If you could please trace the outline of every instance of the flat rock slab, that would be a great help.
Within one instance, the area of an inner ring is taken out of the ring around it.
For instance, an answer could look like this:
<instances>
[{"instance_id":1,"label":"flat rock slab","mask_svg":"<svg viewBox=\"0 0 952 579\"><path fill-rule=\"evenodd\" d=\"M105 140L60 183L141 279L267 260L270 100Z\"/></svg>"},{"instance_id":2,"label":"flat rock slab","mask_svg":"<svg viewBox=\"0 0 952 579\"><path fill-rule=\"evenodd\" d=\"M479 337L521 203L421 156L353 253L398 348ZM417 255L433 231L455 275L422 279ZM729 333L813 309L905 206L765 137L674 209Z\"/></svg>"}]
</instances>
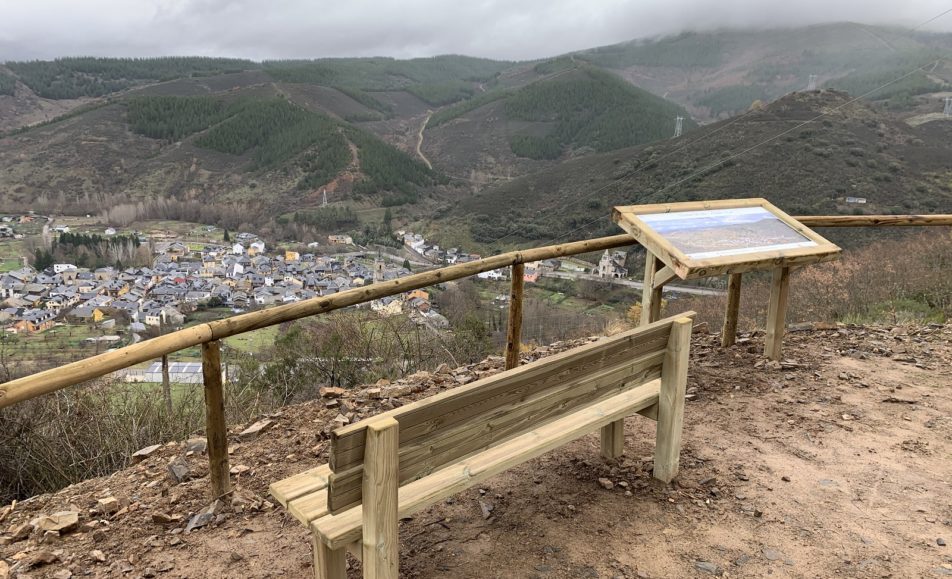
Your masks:
<instances>
[{"instance_id":1,"label":"flat rock slab","mask_svg":"<svg viewBox=\"0 0 952 579\"><path fill-rule=\"evenodd\" d=\"M132 454L131 458L133 463L138 463L152 455L156 451L163 446L158 444L156 445L152 445L141 449Z\"/></svg>"},{"instance_id":2,"label":"flat rock slab","mask_svg":"<svg viewBox=\"0 0 952 579\"><path fill-rule=\"evenodd\" d=\"M274 426L275 422L269 419L264 419L254 423L239 434L240 439L253 439L257 437L261 434L269 430Z\"/></svg>"},{"instance_id":3,"label":"flat rock slab","mask_svg":"<svg viewBox=\"0 0 952 579\"><path fill-rule=\"evenodd\" d=\"M35 528L45 532L49 531L61 533L66 533L73 530L78 526L79 520L79 513L74 511L63 511L48 515L44 515L36 518L31 521L31 525Z\"/></svg>"}]
</instances>

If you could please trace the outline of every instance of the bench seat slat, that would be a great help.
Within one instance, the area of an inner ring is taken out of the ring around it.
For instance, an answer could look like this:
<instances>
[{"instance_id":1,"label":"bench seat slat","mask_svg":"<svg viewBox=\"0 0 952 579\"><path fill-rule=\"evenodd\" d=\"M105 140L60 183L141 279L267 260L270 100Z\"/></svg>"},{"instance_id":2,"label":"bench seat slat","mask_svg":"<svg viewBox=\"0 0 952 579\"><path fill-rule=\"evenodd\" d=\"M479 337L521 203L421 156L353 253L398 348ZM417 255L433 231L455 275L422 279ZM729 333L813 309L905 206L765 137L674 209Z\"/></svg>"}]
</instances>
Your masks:
<instances>
[{"instance_id":1,"label":"bench seat slat","mask_svg":"<svg viewBox=\"0 0 952 579\"><path fill-rule=\"evenodd\" d=\"M270 494L286 509L291 501L321 489L326 489L331 471L329 464L324 464L271 484L269 488Z\"/></svg>"},{"instance_id":2,"label":"bench seat slat","mask_svg":"<svg viewBox=\"0 0 952 579\"><path fill-rule=\"evenodd\" d=\"M287 507L289 513L306 526L312 521L328 514L327 502L328 490L325 486L325 488L313 491L312 493L290 501Z\"/></svg>"},{"instance_id":3,"label":"bench seat slat","mask_svg":"<svg viewBox=\"0 0 952 579\"><path fill-rule=\"evenodd\" d=\"M399 517L407 516L521 463L544 454L605 425L648 408L658 402L661 380L654 380L580 409L564 417L539 427L404 486L399 488ZM356 506L337 515L327 515L311 522L311 530L321 537L330 549L340 548L361 539L362 507Z\"/></svg>"}]
</instances>

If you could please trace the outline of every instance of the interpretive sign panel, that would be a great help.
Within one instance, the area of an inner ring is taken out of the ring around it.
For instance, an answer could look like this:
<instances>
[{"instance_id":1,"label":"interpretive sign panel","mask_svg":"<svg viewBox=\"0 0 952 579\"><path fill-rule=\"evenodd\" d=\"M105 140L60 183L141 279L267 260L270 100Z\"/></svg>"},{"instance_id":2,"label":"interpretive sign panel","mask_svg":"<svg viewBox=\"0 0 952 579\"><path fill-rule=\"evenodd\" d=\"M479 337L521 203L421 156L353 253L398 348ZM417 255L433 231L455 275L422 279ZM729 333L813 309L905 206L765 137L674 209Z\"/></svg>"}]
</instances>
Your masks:
<instances>
[{"instance_id":1,"label":"interpretive sign panel","mask_svg":"<svg viewBox=\"0 0 952 579\"><path fill-rule=\"evenodd\" d=\"M835 259L840 249L763 199L736 200L681 203L615 207L613 219L683 279L820 262Z\"/></svg>"}]
</instances>

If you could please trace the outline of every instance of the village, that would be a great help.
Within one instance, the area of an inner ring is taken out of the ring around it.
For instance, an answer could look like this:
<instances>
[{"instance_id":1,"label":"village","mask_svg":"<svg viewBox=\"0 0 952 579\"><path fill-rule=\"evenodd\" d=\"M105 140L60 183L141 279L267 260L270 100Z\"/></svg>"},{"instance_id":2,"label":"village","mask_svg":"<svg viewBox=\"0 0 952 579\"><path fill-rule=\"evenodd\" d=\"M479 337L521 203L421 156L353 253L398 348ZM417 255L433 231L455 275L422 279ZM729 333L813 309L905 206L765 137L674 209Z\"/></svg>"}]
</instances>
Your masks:
<instances>
[{"instance_id":1,"label":"village","mask_svg":"<svg viewBox=\"0 0 952 579\"><path fill-rule=\"evenodd\" d=\"M0 274L0 321L6 334L38 334L60 325L94 327L101 333L85 340L115 346L120 342L131 343L186 325L189 314L201 308L220 310L223 315L329 295L349 289L409 275L411 261L419 266L464 263L481 258L456 248L444 249L412 231L401 230L394 232L409 257L400 265L397 255L375 256L373 251L357 247L349 235L328 235L326 248L317 242L300 246L309 252L271 248L257 234L245 232L233 234L229 242L195 244L170 233L137 234L152 252L152 265L145 267L81 267L73 263L56 263L38 272L23 259L21 266ZM370 302L369 307L383 316L407 314L415 323L445 330L450 323L432 305L429 292L419 290ZM599 264L592 269L555 260L526 264L525 283L536 283L542 274L559 270L592 274L605 278L624 278L624 252L605 252ZM70 226L55 222L52 217L31 216L47 222L47 235L70 234ZM498 281L508 279L508 268L478 274L481 280ZM7 217L3 217L8 237L22 239L22 234L14 233L14 226L25 217ZM115 236L118 230L106 226L100 235ZM344 249L344 253L324 253L325 248ZM204 232L217 229L211 226L204 226Z\"/></svg>"}]
</instances>

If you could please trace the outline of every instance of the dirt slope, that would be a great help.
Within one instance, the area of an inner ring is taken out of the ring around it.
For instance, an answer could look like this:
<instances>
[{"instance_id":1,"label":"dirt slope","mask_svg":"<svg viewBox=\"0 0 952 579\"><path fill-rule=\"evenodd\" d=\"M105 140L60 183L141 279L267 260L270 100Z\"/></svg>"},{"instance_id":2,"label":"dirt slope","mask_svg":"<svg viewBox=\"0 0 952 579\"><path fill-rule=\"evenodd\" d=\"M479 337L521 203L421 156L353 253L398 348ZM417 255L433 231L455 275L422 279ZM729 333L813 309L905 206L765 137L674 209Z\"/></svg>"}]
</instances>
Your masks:
<instances>
[{"instance_id":1,"label":"dirt slope","mask_svg":"<svg viewBox=\"0 0 952 579\"><path fill-rule=\"evenodd\" d=\"M797 332L789 335L783 364L764 363L761 336L744 337L733 349L720 350L714 336L696 334L693 348L681 474L672 486L651 480L652 422L637 417L627 420L627 457L613 464L599 458L597 436L590 436L497 477L401 523L401 577L531 577L535 578L620 577L952 577L952 539L952 327L843 328ZM184 445L172 442L135 467L21 503L0 519L9 532L0 539L0 556L18 577L312 577L307 531L279 508L263 503L269 482L321 463L326 453L325 434L338 410L318 401L284 409L271 429L252 442L232 437L232 465L246 471L234 478L240 500L225 505L216 523L183 533L190 516L209 505L203 478L176 485L166 473L168 461L184 453ZM80 511L80 530L40 541L36 534L12 543L9 534L34 517L69 509ZM390 389L398 404L458 384L454 374L419 375ZM340 401L362 414L390 406L356 392ZM112 516L90 514L97 499L111 496L128 505ZM476 377L497 371L501 360L493 359L455 374ZM185 458L195 476L205 475L204 456ZM605 490L598 479L609 478L613 488Z\"/></svg>"}]
</instances>

